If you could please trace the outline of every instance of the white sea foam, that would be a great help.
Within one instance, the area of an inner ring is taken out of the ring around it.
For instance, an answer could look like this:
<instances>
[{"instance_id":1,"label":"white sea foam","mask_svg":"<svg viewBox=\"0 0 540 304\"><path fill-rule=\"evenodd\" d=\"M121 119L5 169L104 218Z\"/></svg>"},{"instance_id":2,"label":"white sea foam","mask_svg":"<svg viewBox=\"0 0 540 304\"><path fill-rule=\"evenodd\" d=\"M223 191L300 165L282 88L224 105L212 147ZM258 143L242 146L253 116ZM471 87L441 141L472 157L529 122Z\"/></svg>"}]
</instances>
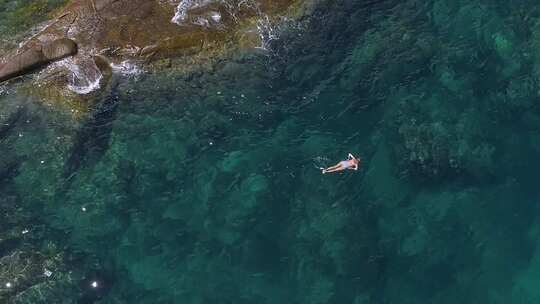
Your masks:
<instances>
[{"instance_id":1,"label":"white sea foam","mask_svg":"<svg viewBox=\"0 0 540 304\"><path fill-rule=\"evenodd\" d=\"M260 39L260 46L255 47L259 49L268 50L272 41L280 39L279 38L278 28L274 26L267 15L263 15L261 19L258 20L257 27Z\"/></svg>"},{"instance_id":2,"label":"white sea foam","mask_svg":"<svg viewBox=\"0 0 540 304\"><path fill-rule=\"evenodd\" d=\"M181 0L176 9L175 14L171 20L171 22L181 25L185 23L188 17L188 13L190 10L198 8L203 7L213 2L212 0Z\"/></svg>"},{"instance_id":3,"label":"white sea foam","mask_svg":"<svg viewBox=\"0 0 540 304\"><path fill-rule=\"evenodd\" d=\"M72 72L72 76L68 85L68 88L75 93L83 95L88 94L100 88L100 82L103 77L101 73L97 68L90 73L87 73L87 71L81 71L76 65Z\"/></svg>"},{"instance_id":4,"label":"white sea foam","mask_svg":"<svg viewBox=\"0 0 540 304\"><path fill-rule=\"evenodd\" d=\"M190 0L182 0L178 5L176 9L175 14L171 20L171 22L180 25L187 19L187 12L190 6L191 2Z\"/></svg>"},{"instance_id":5,"label":"white sea foam","mask_svg":"<svg viewBox=\"0 0 540 304\"><path fill-rule=\"evenodd\" d=\"M211 20L212 20L216 23L220 23L220 22L222 18L221 14L220 13L216 11L212 11L211 13L210 11L210 16Z\"/></svg>"},{"instance_id":6,"label":"white sea foam","mask_svg":"<svg viewBox=\"0 0 540 304\"><path fill-rule=\"evenodd\" d=\"M101 72L91 57L86 58L78 58L78 60L71 58L67 58L57 63L57 66L65 68L69 71L68 80L68 89L78 94L83 95L88 94L100 88L100 82L103 77Z\"/></svg>"},{"instance_id":7,"label":"white sea foam","mask_svg":"<svg viewBox=\"0 0 540 304\"><path fill-rule=\"evenodd\" d=\"M118 64L111 63L111 67L113 71L113 72L120 73L121 75L130 76L134 76L139 75L144 72L143 71L137 64L130 60L126 60Z\"/></svg>"}]
</instances>

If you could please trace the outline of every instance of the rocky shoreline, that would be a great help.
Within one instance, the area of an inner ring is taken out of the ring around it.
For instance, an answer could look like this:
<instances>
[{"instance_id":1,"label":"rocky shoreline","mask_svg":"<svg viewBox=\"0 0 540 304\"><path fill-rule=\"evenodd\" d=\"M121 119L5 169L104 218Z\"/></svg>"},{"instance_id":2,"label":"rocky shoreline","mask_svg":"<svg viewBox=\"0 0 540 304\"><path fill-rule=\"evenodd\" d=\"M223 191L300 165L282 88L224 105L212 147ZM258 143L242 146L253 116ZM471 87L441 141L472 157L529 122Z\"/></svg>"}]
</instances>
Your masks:
<instances>
[{"instance_id":1,"label":"rocky shoreline","mask_svg":"<svg viewBox=\"0 0 540 304\"><path fill-rule=\"evenodd\" d=\"M31 38L21 44L20 48L0 61L0 82L8 79L41 69L33 81L34 85L26 86L28 92L52 104L70 104L85 103L93 98L92 94L109 80L112 68L119 67L122 72L127 64L134 69L150 71L172 70L181 73L189 73L218 59L240 52L252 52L265 47L266 40L276 39L270 32L277 23L300 17L306 8L300 0L265 1L185 1L165 2L157 0L76 0L68 3L48 25ZM76 44L69 52L53 60L42 55L41 49L58 41L67 41L66 38ZM56 64L50 63L67 56L71 57Z\"/></svg>"}]
</instances>

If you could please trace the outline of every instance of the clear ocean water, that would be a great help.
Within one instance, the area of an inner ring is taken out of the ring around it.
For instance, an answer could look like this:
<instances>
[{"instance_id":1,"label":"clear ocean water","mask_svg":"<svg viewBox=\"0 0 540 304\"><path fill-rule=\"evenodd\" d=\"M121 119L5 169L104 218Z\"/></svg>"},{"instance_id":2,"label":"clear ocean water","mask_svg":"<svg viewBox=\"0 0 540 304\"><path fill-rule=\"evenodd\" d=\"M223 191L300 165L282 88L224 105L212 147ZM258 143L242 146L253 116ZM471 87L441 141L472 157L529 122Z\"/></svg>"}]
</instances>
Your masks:
<instances>
[{"instance_id":1,"label":"clear ocean water","mask_svg":"<svg viewBox=\"0 0 540 304\"><path fill-rule=\"evenodd\" d=\"M295 304L540 303L540 190L538 182L540 142L540 6L537 1L463 0L396 1L314 0L315 11L292 26L283 28L268 50L239 53L205 71L190 74L150 73L120 80L116 87L104 94L88 116L81 120L43 103L35 96L0 86L0 298L7 303L159 303ZM322 175L318 168L335 164L350 152L362 158L360 171ZM6 17L0 23L0 30L6 38L16 25ZM1 15L12 16L14 1L0 0Z\"/></svg>"}]
</instances>

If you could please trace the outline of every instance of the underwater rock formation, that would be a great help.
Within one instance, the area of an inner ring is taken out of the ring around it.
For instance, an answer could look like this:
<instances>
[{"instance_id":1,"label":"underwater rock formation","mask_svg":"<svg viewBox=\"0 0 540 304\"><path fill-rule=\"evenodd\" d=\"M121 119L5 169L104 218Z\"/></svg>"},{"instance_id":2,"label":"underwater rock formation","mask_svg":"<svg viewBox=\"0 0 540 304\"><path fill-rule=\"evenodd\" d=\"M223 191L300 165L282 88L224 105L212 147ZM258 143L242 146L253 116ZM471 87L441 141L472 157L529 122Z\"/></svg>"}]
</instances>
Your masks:
<instances>
[{"instance_id":1,"label":"underwater rock formation","mask_svg":"<svg viewBox=\"0 0 540 304\"><path fill-rule=\"evenodd\" d=\"M75 292L76 285L73 282L72 276L67 269L61 254L51 255L33 251L21 250L15 250L9 254L0 257L0 279L3 283L0 287L0 301L3 303L37 303L54 302L59 303L74 303L74 301L65 299L65 293L70 292Z\"/></svg>"}]
</instances>

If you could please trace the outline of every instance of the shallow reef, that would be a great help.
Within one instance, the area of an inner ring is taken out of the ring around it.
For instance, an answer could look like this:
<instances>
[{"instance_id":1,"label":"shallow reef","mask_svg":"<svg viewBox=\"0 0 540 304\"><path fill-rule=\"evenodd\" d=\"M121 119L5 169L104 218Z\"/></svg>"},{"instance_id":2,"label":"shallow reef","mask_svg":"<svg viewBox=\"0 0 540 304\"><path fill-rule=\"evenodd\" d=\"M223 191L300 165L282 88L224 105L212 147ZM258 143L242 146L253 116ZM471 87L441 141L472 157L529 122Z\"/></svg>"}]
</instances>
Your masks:
<instances>
[{"instance_id":1,"label":"shallow reef","mask_svg":"<svg viewBox=\"0 0 540 304\"><path fill-rule=\"evenodd\" d=\"M271 27L275 35L264 48L225 46L223 51L156 59L153 69L135 75L113 74L107 87L93 95L80 115L42 100L41 95L6 85L0 94L0 301L11 303L277 303L313 304L350 303L537 303L540 260L537 173L540 169L540 114L538 88L540 10L534 1L322 1L310 3L304 13ZM332 165L350 152L362 158L361 171L322 175L319 168Z\"/></svg>"}]
</instances>

